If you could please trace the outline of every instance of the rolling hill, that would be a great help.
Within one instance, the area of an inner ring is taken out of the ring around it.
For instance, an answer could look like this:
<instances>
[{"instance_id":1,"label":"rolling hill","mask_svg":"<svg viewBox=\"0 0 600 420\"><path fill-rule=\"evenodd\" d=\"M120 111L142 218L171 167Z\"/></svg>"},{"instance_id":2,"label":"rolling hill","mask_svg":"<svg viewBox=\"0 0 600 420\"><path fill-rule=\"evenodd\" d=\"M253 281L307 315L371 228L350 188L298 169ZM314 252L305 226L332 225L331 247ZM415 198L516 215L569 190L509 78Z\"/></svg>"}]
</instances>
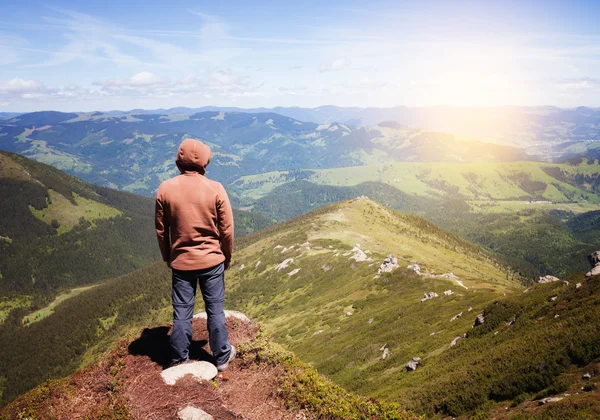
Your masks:
<instances>
[{"instance_id":1,"label":"rolling hill","mask_svg":"<svg viewBox=\"0 0 600 420\"><path fill-rule=\"evenodd\" d=\"M262 381L274 381L283 392L271 395L273 407L279 407L276 396L293 397L287 408L322 409L320 416L343 419L350 416L325 410L340 406L355 415L372 403L374 411L383 408L373 401L352 405L353 398L376 397L427 416L498 417L541 415L559 415L565 418L592 418L600 409L596 384L597 365L600 361L598 301L600 290L598 277L585 278L578 273L563 281L525 288L513 270L488 252L416 216L395 212L364 197L331 205L241 238L228 278L227 308L242 310L261 323L271 335L311 368L265 343L256 342L242 351L242 359L232 373L234 383L257 370L255 363L283 363L284 371L263 370ZM26 328L3 329L0 333L25 349L27 340L45 344L29 363L16 351L2 368L5 403L43 379L61 377L94 360L102 360L70 378L46 384L7 407L3 414L15 416L33 406L42 411L72 407L70 396L84 391L107 414L141 409L132 390L132 378L149 378L159 369L160 355L114 345L122 337L150 343L152 330L165 336L169 319L169 271L161 262L83 292L56 307L55 314ZM364 397L352 397L310 372L313 367L335 383ZM227 382L216 381L214 401L232 397L218 390L228 388ZM88 387L90 374L99 379L115 386ZM72 318L78 319L76 330L60 328ZM413 372L404 366L418 356L421 362ZM161 325L142 334L138 331L150 325ZM28 374L35 378L15 388ZM559 398L543 405L540 401L549 397ZM169 405L186 404L182 397ZM383 262L390 269L377 273ZM155 403L148 403L148 409L160 409ZM473 326L480 314L484 322ZM229 407L238 406L239 401L231 401ZM580 379L587 372L591 379Z\"/></svg>"},{"instance_id":2,"label":"rolling hill","mask_svg":"<svg viewBox=\"0 0 600 420\"><path fill-rule=\"evenodd\" d=\"M283 170L342 167L396 161L511 161L527 159L527 155L519 149L457 138L452 135L408 128L392 122L367 127L351 126L335 123L321 125L299 121L273 113L248 113L202 112L190 115L174 114L138 114L112 115L100 113L61 113L48 111L25 114L0 122L0 147L55 166L96 184L151 196L160 182L175 173L173 157L182 139L186 137L197 137L208 143L214 151L213 161L208 169L210 176L226 184L244 175Z\"/></svg>"}]
</instances>

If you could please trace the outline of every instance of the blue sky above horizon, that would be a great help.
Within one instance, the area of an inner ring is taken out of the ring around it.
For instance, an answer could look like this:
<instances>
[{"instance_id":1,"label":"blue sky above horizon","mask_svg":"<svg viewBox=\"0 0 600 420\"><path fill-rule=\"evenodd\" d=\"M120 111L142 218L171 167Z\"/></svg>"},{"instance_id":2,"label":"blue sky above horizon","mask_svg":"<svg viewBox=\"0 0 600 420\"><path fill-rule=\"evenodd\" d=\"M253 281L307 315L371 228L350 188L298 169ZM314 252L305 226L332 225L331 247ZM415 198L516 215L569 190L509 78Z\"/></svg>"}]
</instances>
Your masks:
<instances>
[{"instance_id":1,"label":"blue sky above horizon","mask_svg":"<svg viewBox=\"0 0 600 420\"><path fill-rule=\"evenodd\" d=\"M550 105L565 107L600 105L600 1L398 1L388 2L326 1L285 2L276 1L232 2L181 1L159 2L138 1L2 0L0 18L0 111L30 111L46 109L78 111L211 105L249 107L341 105L368 107L449 105L460 106Z\"/></svg>"}]
</instances>

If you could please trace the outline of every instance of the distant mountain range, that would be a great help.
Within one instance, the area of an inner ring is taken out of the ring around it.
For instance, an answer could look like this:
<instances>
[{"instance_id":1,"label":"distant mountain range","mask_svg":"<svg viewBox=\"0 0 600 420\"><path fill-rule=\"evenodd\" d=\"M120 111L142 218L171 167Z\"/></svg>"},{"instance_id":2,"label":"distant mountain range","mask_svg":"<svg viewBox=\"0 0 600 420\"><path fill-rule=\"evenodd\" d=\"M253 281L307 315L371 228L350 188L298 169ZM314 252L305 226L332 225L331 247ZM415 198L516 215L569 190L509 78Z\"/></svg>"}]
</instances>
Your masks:
<instances>
[{"instance_id":1,"label":"distant mountain range","mask_svg":"<svg viewBox=\"0 0 600 420\"><path fill-rule=\"evenodd\" d=\"M385 121L394 121L400 124L425 130L446 132L483 141L526 148L528 152L546 160L566 158L585 155L589 147L590 157L600 157L600 125L600 108L580 107L569 109L548 106L540 107L453 107L447 106L425 107L413 107L401 106L386 108L341 107L328 105L315 108L288 107L258 108L249 109L229 107L176 108L153 110L133 110L126 113L190 114L208 111L226 112L275 113L302 121L307 121L322 124L337 122L348 125L372 126ZM114 111L110 114L123 115L123 111Z\"/></svg>"},{"instance_id":2,"label":"distant mountain range","mask_svg":"<svg viewBox=\"0 0 600 420\"><path fill-rule=\"evenodd\" d=\"M388 163L400 161L483 162L513 161L531 159L528 155L518 148L462 139L450 134L425 131L406 127L396 122L385 122L366 127L332 123L320 124L301 121L274 113L260 113L208 111L191 114L136 114L113 115L102 113L64 113L49 111L25 114L0 122L0 147L55 166L96 184L143 194L152 194L161 181L175 174L174 157L181 140L187 137L199 138L211 146L214 160L209 167L210 176L224 183L232 182L241 176L274 171L342 167Z\"/></svg>"}]
</instances>

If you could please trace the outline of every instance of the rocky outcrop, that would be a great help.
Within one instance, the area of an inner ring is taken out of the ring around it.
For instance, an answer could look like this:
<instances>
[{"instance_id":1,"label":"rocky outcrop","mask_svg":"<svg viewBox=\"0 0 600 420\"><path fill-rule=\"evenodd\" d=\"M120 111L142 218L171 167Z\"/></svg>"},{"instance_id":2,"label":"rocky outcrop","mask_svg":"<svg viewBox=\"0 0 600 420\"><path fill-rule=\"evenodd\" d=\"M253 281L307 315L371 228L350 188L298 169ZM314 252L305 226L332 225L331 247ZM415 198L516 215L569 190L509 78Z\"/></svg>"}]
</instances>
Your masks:
<instances>
[{"instance_id":1,"label":"rocky outcrop","mask_svg":"<svg viewBox=\"0 0 600 420\"><path fill-rule=\"evenodd\" d=\"M455 337L450 344L450 347L454 347L457 343L462 337Z\"/></svg>"},{"instance_id":2,"label":"rocky outcrop","mask_svg":"<svg viewBox=\"0 0 600 420\"><path fill-rule=\"evenodd\" d=\"M421 358L417 357L413 357L411 361L408 362L405 366L407 371L413 371L417 369L421 364Z\"/></svg>"},{"instance_id":3,"label":"rocky outcrop","mask_svg":"<svg viewBox=\"0 0 600 420\"><path fill-rule=\"evenodd\" d=\"M352 255L348 258L350 259L354 259L356 262L371 261L373 260L367 255L365 251L362 250L360 244L356 244L352 250Z\"/></svg>"},{"instance_id":4,"label":"rocky outcrop","mask_svg":"<svg viewBox=\"0 0 600 420\"><path fill-rule=\"evenodd\" d=\"M539 277L538 283L543 284L559 281L560 281L560 279L554 276L550 275L545 275L547 276Z\"/></svg>"},{"instance_id":5,"label":"rocky outcrop","mask_svg":"<svg viewBox=\"0 0 600 420\"><path fill-rule=\"evenodd\" d=\"M283 269L285 269L294 261L293 258L290 258L286 259L276 266L275 267L276 270L279 271Z\"/></svg>"},{"instance_id":6,"label":"rocky outcrop","mask_svg":"<svg viewBox=\"0 0 600 420\"><path fill-rule=\"evenodd\" d=\"M380 266L377 273L376 278L377 278L383 273L391 272L398 267L398 262L397 258L393 257L392 255L388 255Z\"/></svg>"},{"instance_id":7,"label":"rocky outcrop","mask_svg":"<svg viewBox=\"0 0 600 420\"><path fill-rule=\"evenodd\" d=\"M476 318L473 327L475 327L481 325L485 323L485 317L484 313L480 313Z\"/></svg>"},{"instance_id":8,"label":"rocky outcrop","mask_svg":"<svg viewBox=\"0 0 600 420\"><path fill-rule=\"evenodd\" d=\"M446 290L445 292L444 290L444 295L446 296L450 296L454 294L455 293L451 291L453 290Z\"/></svg>"},{"instance_id":9,"label":"rocky outcrop","mask_svg":"<svg viewBox=\"0 0 600 420\"><path fill-rule=\"evenodd\" d=\"M595 275L600 275L600 251L596 251L594 252L588 256L588 260L593 268L584 276L588 277L597 276Z\"/></svg>"},{"instance_id":10,"label":"rocky outcrop","mask_svg":"<svg viewBox=\"0 0 600 420\"><path fill-rule=\"evenodd\" d=\"M453 317L450 321L452 322L462 317L463 313L464 312L462 312L458 314Z\"/></svg>"},{"instance_id":11,"label":"rocky outcrop","mask_svg":"<svg viewBox=\"0 0 600 420\"><path fill-rule=\"evenodd\" d=\"M423 299L422 297L421 302L424 302L430 299L436 298L439 296L438 294L434 292L429 292L431 293L425 293Z\"/></svg>"}]
</instances>

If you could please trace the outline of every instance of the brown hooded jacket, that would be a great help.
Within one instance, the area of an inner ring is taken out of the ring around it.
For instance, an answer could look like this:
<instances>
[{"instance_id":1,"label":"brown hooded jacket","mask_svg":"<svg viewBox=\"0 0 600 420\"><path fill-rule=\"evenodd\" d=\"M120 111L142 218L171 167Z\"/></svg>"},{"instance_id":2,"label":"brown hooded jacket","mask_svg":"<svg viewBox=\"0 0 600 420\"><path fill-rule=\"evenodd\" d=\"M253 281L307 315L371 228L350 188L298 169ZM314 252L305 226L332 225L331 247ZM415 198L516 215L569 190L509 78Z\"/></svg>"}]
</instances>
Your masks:
<instances>
[{"instance_id":1,"label":"brown hooded jacket","mask_svg":"<svg viewBox=\"0 0 600 420\"><path fill-rule=\"evenodd\" d=\"M197 140L187 139L180 145L175 163L181 172L178 176L162 182L157 191L155 211L155 223L158 242L163 259L173 268L179 270L197 270L212 267L224 262L227 268L232 256L234 224L232 211L226 191L220 183L208 179L204 176L206 168L211 159L211 152L208 146Z\"/></svg>"}]
</instances>

